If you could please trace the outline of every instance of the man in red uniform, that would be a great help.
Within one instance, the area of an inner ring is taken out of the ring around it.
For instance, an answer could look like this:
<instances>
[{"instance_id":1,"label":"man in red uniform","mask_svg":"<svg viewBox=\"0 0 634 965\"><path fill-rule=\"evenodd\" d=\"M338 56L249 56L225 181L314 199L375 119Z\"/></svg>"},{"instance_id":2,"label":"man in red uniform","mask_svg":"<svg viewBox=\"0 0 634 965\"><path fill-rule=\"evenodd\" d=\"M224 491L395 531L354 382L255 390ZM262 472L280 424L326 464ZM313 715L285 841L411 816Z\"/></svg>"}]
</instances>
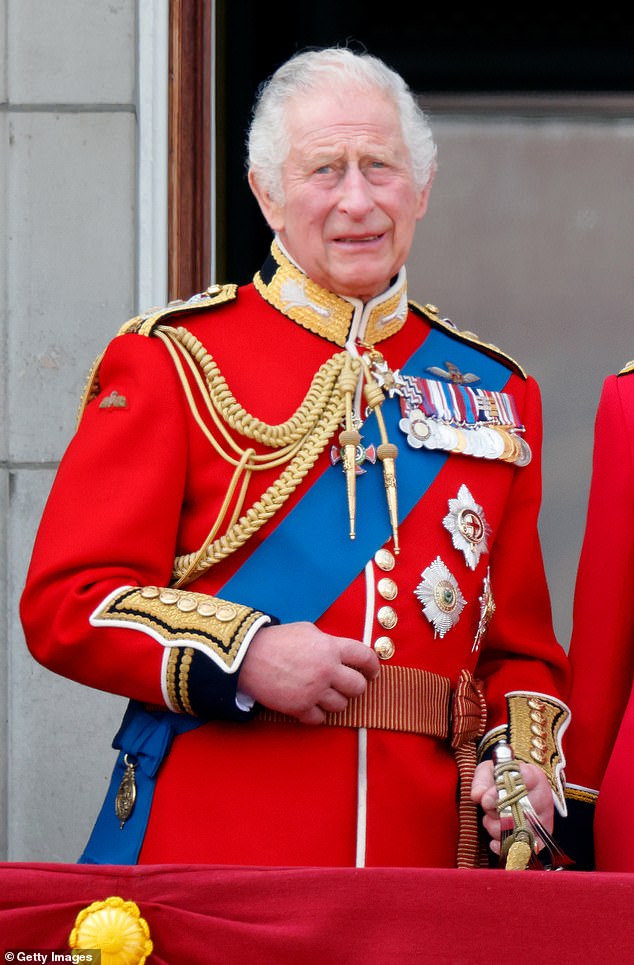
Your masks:
<instances>
[{"instance_id":1,"label":"man in red uniform","mask_svg":"<svg viewBox=\"0 0 634 965\"><path fill-rule=\"evenodd\" d=\"M571 807L565 844L581 866L603 871L634 871L634 832L629 818L634 787L632 760L634 749L634 609L631 604L631 576L634 563L634 502L632 498L634 469L634 362L630 362L618 375L610 375L604 383L596 417L592 475L585 532L580 558L575 593L570 658L574 674L571 694L572 724L569 734L567 772L569 783L566 793Z\"/></svg>"},{"instance_id":2,"label":"man in red uniform","mask_svg":"<svg viewBox=\"0 0 634 965\"><path fill-rule=\"evenodd\" d=\"M113 782L83 860L308 865L468 866L477 862L476 802L485 809L485 827L497 834L496 794L489 760L476 764L501 736L510 737L539 817L549 824L554 800L562 802L560 737L567 723L567 661L553 634L539 539L541 417L538 387L510 358L440 318L436 309L408 304L405 265L418 219L424 215L435 166L435 148L426 119L400 77L373 58L342 49L300 54L278 70L258 99L249 141L249 182L275 236L270 255L251 285L215 287L189 301L129 321L107 349L90 378L80 425L63 460L42 520L22 602L22 616L30 651L47 667L91 686L127 695L132 701L114 745L121 750Z\"/></svg>"}]
</instances>

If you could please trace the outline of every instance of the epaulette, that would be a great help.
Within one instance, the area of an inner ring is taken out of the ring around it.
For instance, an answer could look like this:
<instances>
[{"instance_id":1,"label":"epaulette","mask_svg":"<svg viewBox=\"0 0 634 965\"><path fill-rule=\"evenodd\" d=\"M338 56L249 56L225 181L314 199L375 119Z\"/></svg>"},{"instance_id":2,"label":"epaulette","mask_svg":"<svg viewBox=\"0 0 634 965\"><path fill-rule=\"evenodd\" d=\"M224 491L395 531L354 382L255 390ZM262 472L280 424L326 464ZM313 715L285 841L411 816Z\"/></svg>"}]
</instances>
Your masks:
<instances>
[{"instance_id":1,"label":"epaulette","mask_svg":"<svg viewBox=\"0 0 634 965\"><path fill-rule=\"evenodd\" d=\"M144 314L133 317L122 326L117 335L134 333L149 337L156 326L175 316L216 307L236 299L238 286L234 284L220 285L215 284L209 287L203 292L197 294L186 300L174 300L161 308L153 308Z\"/></svg>"},{"instance_id":2,"label":"epaulette","mask_svg":"<svg viewBox=\"0 0 634 965\"><path fill-rule=\"evenodd\" d=\"M629 374L634 372L634 360L630 360L617 374L620 376Z\"/></svg>"},{"instance_id":3,"label":"epaulette","mask_svg":"<svg viewBox=\"0 0 634 965\"><path fill-rule=\"evenodd\" d=\"M154 329L158 324L174 320L175 316L220 306L236 299L238 286L234 284L220 285L215 284L208 287L204 292L197 294L186 300L174 300L162 308L154 308L143 314L130 319L117 331L117 336L133 333L148 337L152 335ZM75 425L78 426L88 403L99 394L99 369L105 350L97 357L89 372L79 405Z\"/></svg>"},{"instance_id":4,"label":"epaulette","mask_svg":"<svg viewBox=\"0 0 634 965\"><path fill-rule=\"evenodd\" d=\"M494 344L482 341L475 333L465 330L459 330L452 321L441 316L437 307L431 304L422 306L415 302L409 301L410 307L417 313L421 315L433 326L441 330L460 341L465 341L477 347L490 357L501 360L523 379L527 379L527 374L518 362L501 350Z\"/></svg>"}]
</instances>

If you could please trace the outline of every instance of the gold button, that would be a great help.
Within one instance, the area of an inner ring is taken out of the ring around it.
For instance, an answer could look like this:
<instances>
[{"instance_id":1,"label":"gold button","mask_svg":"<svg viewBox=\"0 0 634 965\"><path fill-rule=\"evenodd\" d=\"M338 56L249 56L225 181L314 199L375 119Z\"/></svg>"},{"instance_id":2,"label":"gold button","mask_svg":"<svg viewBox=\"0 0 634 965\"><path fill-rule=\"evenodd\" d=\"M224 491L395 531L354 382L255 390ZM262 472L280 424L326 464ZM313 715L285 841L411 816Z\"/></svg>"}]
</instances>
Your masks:
<instances>
[{"instance_id":1,"label":"gold button","mask_svg":"<svg viewBox=\"0 0 634 965\"><path fill-rule=\"evenodd\" d=\"M169 588L165 588L160 591L159 598L162 603L169 605L175 604L179 597L178 591Z\"/></svg>"},{"instance_id":2,"label":"gold button","mask_svg":"<svg viewBox=\"0 0 634 965\"><path fill-rule=\"evenodd\" d=\"M147 586L142 588L140 592L142 597L145 599L154 599L158 597L160 592L158 587L154 586Z\"/></svg>"},{"instance_id":3,"label":"gold button","mask_svg":"<svg viewBox=\"0 0 634 965\"><path fill-rule=\"evenodd\" d=\"M197 602L195 598L191 596L181 596L177 603L177 608L183 612L191 612L197 609Z\"/></svg>"},{"instance_id":4,"label":"gold button","mask_svg":"<svg viewBox=\"0 0 634 965\"><path fill-rule=\"evenodd\" d=\"M530 755L538 764L544 764L546 761L546 754L542 751L534 748L530 751Z\"/></svg>"},{"instance_id":5,"label":"gold button","mask_svg":"<svg viewBox=\"0 0 634 965\"><path fill-rule=\"evenodd\" d=\"M383 599L391 601L395 599L398 593L398 588L396 583L390 577L383 577L378 581L377 588L379 594Z\"/></svg>"},{"instance_id":6,"label":"gold button","mask_svg":"<svg viewBox=\"0 0 634 965\"><path fill-rule=\"evenodd\" d=\"M388 636L380 636L374 643L373 647L379 658L383 660L388 660L394 655L395 649L393 641Z\"/></svg>"},{"instance_id":7,"label":"gold button","mask_svg":"<svg viewBox=\"0 0 634 965\"><path fill-rule=\"evenodd\" d=\"M236 608L230 604L222 604L217 610L215 615L218 620L222 622L230 622L236 618L237 614Z\"/></svg>"},{"instance_id":8,"label":"gold button","mask_svg":"<svg viewBox=\"0 0 634 965\"><path fill-rule=\"evenodd\" d=\"M374 560L378 567L385 572L391 571L395 565L395 559L393 555L389 550L382 548L375 553Z\"/></svg>"},{"instance_id":9,"label":"gold button","mask_svg":"<svg viewBox=\"0 0 634 965\"><path fill-rule=\"evenodd\" d=\"M217 607L215 603L211 601L203 601L198 604L197 608L197 612L204 617L209 617L215 615Z\"/></svg>"},{"instance_id":10,"label":"gold button","mask_svg":"<svg viewBox=\"0 0 634 965\"><path fill-rule=\"evenodd\" d=\"M385 629L390 630L394 628L399 620L396 611L390 606L382 606L377 613L377 619L380 625Z\"/></svg>"}]
</instances>

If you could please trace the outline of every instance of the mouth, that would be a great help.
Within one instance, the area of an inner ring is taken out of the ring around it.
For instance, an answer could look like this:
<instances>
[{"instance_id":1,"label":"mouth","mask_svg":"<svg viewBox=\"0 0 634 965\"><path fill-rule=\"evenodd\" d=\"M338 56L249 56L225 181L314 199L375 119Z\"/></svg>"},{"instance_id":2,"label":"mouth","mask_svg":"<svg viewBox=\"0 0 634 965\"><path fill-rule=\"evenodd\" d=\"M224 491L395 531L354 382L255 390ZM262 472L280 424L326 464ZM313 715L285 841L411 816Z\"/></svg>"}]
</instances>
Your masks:
<instances>
[{"instance_id":1,"label":"mouth","mask_svg":"<svg viewBox=\"0 0 634 965\"><path fill-rule=\"evenodd\" d=\"M383 234L371 234L373 235L353 236L342 236L334 239L336 243L350 245L364 245L374 243L380 240L383 236Z\"/></svg>"}]
</instances>

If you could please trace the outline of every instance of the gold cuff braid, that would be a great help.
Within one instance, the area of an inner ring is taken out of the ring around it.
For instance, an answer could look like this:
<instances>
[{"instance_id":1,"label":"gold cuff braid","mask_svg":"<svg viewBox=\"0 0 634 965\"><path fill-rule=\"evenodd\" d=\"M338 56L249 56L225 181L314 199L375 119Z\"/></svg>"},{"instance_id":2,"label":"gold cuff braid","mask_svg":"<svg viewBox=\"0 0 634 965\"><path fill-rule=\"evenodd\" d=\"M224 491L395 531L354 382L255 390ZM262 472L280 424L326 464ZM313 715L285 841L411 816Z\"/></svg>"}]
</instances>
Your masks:
<instances>
[{"instance_id":1,"label":"gold cuff braid","mask_svg":"<svg viewBox=\"0 0 634 965\"><path fill-rule=\"evenodd\" d=\"M513 692L506 695L508 711L508 736L516 758L521 761L538 765L545 773L551 785L558 806L564 814L566 809L563 781L563 769L565 760L562 749L562 737L570 718L570 713L565 704L555 698L546 695L528 692Z\"/></svg>"},{"instance_id":2,"label":"gold cuff braid","mask_svg":"<svg viewBox=\"0 0 634 965\"><path fill-rule=\"evenodd\" d=\"M96 626L124 626L146 632L166 646L185 646L201 651L229 674L237 669L246 643L257 626L270 622L270 616L246 606L229 602L203 594L171 588L148 586L121 588L103 602L91 616L91 623Z\"/></svg>"}]
</instances>

